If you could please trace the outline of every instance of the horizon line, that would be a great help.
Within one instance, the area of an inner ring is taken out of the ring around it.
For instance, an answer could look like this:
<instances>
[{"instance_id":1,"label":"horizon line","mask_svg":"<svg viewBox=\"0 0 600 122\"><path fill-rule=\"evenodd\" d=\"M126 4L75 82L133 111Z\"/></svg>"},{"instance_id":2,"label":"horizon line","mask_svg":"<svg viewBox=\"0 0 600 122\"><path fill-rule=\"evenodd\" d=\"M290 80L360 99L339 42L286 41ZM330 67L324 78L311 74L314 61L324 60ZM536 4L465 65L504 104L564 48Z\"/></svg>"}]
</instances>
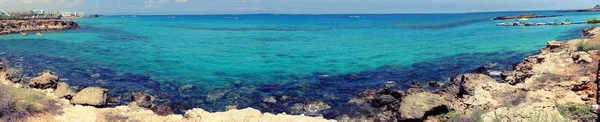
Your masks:
<instances>
[{"instance_id":1,"label":"horizon line","mask_svg":"<svg viewBox=\"0 0 600 122\"><path fill-rule=\"evenodd\" d=\"M371 15L382 15L403 14L463 14L484 13L505 12L531 12L552 11L557 11L574 10L578 10L576 9L558 9L554 10L517 10L513 11L509 10L503 11L490 11L458 12L426 12L418 13L420 12L414 13L391 13L393 12L387 13L335 13L207 13L199 14L201 13L196 14L192 13L186 14L168 14L146 13L137 13L139 14L124 12L117 13L113 13L97 14L100 15L110 15L114 16L125 15L143 15L141 16L148 15L150 16L155 15L350 15L354 14ZM95 14L90 14L93 15Z\"/></svg>"}]
</instances>

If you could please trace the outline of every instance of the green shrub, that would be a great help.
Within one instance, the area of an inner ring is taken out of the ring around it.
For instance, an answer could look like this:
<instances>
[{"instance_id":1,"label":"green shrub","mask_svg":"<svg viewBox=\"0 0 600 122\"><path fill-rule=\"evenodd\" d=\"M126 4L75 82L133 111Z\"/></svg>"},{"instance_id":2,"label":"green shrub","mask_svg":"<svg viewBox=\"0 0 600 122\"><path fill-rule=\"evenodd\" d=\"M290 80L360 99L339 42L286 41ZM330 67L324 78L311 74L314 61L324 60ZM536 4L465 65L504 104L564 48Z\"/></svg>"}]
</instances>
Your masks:
<instances>
[{"instance_id":1,"label":"green shrub","mask_svg":"<svg viewBox=\"0 0 600 122\"><path fill-rule=\"evenodd\" d=\"M587 51L585 52L592 50L600 50L600 44L599 42L595 42L587 41L589 42L580 41L577 46L579 52L580 51Z\"/></svg>"},{"instance_id":2,"label":"green shrub","mask_svg":"<svg viewBox=\"0 0 600 122\"><path fill-rule=\"evenodd\" d=\"M557 74L551 73L543 73L542 76L538 77L535 81L543 83L548 81L552 81L559 82L562 80L562 76Z\"/></svg>"},{"instance_id":3,"label":"green shrub","mask_svg":"<svg viewBox=\"0 0 600 122\"><path fill-rule=\"evenodd\" d=\"M461 114L455 111L452 111L447 114L448 118L448 122L460 122L461 119L460 118L461 116L459 115Z\"/></svg>"},{"instance_id":4,"label":"green shrub","mask_svg":"<svg viewBox=\"0 0 600 122\"><path fill-rule=\"evenodd\" d=\"M448 122L483 122L483 118L482 116L486 111L484 110L479 108L475 108L471 115L462 115L459 113L455 111L453 111L449 112L446 116L448 117Z\"/></svg>"},{"instance_id":5,"label":"green shrub","mask_svg":"<svg viewBox=\"0 0 600 122\"><path fill-rule=\"evenodd\" d=\"M62 108L57 105L57 101L50 99L46 98L43 94L36 92L32 91L31 89L17 88L10 86L5 85L0 83L0 119L10 121L17 121L29 115L33 115L33 114L45 112L49 112L53 113L58 111Z\"/></svg>"},{"instance_id":6,"label":"green shrub","mask_svg":"<svg viewBox=\"0 0 600 122\"><path fill-rule=\"evenodd\" d=\"M562 105L557 105L557 108L559 112L563 117L573 120L594 120L593 114L591 111L591 107L586 105L582 106L572 105L568 106Z\"/></svg>"}]
</instances>

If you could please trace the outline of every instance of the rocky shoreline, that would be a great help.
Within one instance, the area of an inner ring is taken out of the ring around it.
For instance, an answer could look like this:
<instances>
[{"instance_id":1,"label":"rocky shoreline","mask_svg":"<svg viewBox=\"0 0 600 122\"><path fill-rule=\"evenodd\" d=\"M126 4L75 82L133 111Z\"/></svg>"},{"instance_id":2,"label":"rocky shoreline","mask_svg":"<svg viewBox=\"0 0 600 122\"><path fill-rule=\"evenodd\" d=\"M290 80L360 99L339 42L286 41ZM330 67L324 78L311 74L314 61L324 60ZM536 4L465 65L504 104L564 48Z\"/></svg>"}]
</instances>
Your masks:
<instances>
[{"instance_id":1,"label":"rocky shoreline","mask_svg":"<svg viewBox=\"0 0 600 122\"><path fill-rule=\"evenodd\" d=\"M55 30L59 30L74 29L79 27L77 23L71 20L53 19L38 19L34 20L0 20L0 35L11 34L15 33L28 32L42 31Z\"/></svg>"},{"instance_id":2,"label":"rocky shoreline","mask_svg":"<svg viewBox=\"0 0 600 122\"><path fill-rule=\"evenodd\" d=\"M543 18L552 17L563 16L561 15L542 15L528 14L525 14L517 16L512 15L506 16L502 16L493 18L493 20L505 20L512 19L529 18Z\"/></svg>"},{"instance_id":3,"label":"rocky shoreline","mask_svg":"<svg viewBox=\"0 0 600 122\"><path fill-rule=\"evenodd\" d=\"M390 89L368 89L362 92L350 102L362 106L364 110L368 110L372 113L356 118L349 117L344 120L361 120L388 121L453 121L540 121L595 121L597 117L589 106L596 103L596 87L595 83L597 66L600 53L596 44L600 44L600 28L583 29L584 37L564 42L552 41L548 42L547 46L540 50L539 54L527 57L521 63L514 65L514 70L501 73L502 80L495 80L489 76L489 72L484 69L478 69L472 73L464 74L458 74L449 79L451 84L441 89L435 90L427 90L420 88L412 88L406 91Z\"/></svg>"},{"instance_id":4,"label":"rocky shoreline","mask_svg":"<svg viewBox=\"0 0 600 122\"><path fill-rule=\"evenodd\" d=\"M441 87L433 90L424 88L419 84L405 91L394 87L396 82L391 81L381 85L386 87L379 89L365 89L347 103L357 107L351 109L355 114L343 114L336 117L337 121L443 121L586 121L596 120L597 116L591 113L590 105L596 102L596 86L593 81L596 77L596 70L600 53L596 44L600 44L600 28L590 28L582 31L584 34L582 38L563 42L551 41L536 55L530 56L514 66L514 70L503 72L499 80L491 77L489 72L483 67L467 74L457 74L448 79L448 83L432 82L426 85ZM324 119L318 112L326 111L332 107L316 99L307 99L297 104L291 105L291 113L296 115L262 113L258 110L249 108L239 110L236 105L223 106L229 111L212 113L198 108L187 110L182 114L174 114L172 108L167 104L156 104L155 97L144 91L133 91L130 98L120 99L111 98L109 90L99 87L76 88L64 82L51 71L45 71L38 76L30 79L20 77L19 69L11 68L7 65L2 65L0 72L0 86L4 85L12 87L12 91L25 91L44 96L35 99L47 99L54 102L44 103L33 102L24 110L37 110L23 116L9 116L0 103L0 119L8 119L7 121L127 121L304 121L336 121ZM17 92L12 96L0 96L7 99L15 99L14 106L20 106L24 105L22 97L15 97L22 92ZM275 103L285 96L263 98L264 103ZM109 107L120 101L128 101L128 106ZM11 92L10 89L0 89L0 93Z\"/></svg>"},{"instance_id":5,"label":"rocky shoreline","mask_svg":"<svg viewBox=\"0 0 600 122\"><path fill-rule=\"evenodd\" d=\"M595 12L600 11L600 5L596 5L596 6L592 8L582 9L567 10L561 11L557 11L560 12Z\"/></svg>"}]
</instances>

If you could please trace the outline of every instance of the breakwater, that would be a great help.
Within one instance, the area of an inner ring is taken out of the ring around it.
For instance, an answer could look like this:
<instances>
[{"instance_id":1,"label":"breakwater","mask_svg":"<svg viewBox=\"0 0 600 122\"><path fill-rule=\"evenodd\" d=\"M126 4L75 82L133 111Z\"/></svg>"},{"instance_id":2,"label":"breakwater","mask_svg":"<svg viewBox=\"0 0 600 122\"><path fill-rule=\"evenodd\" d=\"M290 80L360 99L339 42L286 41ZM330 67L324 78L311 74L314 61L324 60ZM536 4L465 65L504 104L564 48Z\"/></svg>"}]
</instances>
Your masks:
<instances>
[{"instance_id":1,"label":"breakwater","mask_svg":"<svg viewBox=\"0 0 600 122\"><path fill-rule=\"evenodd\" d=\"M0 35L16 33L32 31L41 31L54 30L58 30L73 29L78 28L78 24L75 22L71 20L51 19L46 19L42 20L0 20Z\"/></svg>"}]
</instances>

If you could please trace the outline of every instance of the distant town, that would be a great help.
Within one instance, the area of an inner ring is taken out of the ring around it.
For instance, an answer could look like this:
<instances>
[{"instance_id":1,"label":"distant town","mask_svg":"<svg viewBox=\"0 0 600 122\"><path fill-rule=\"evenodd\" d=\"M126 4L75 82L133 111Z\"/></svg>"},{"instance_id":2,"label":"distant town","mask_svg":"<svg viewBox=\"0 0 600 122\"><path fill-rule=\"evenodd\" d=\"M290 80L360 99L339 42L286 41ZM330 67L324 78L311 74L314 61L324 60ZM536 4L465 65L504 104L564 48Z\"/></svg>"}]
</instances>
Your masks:
<instances>
[{"instance_id":1,"label":"distant town","mask_svg":"<svg viewBox=\"0 0 600 122\"><path fill-rule=\"evenodd\" d=\"M0 20L19 20L40 19L71 19L89 17L97 17L100 15L92 15L86 16L85 12L79 12L59 11L34 10L27 10L11 11L7 11L0 9Z\"/></svg>"}]
</instances>

